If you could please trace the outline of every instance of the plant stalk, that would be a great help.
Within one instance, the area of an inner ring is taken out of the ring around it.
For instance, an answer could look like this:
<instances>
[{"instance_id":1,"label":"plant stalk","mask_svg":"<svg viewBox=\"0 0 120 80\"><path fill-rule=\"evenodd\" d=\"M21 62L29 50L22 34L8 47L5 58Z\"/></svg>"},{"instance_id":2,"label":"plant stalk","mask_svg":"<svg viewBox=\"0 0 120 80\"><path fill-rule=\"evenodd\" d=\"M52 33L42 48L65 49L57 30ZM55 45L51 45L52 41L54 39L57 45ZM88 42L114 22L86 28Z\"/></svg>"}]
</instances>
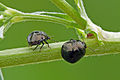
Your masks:
<instances>
[{"instance_id":1,"label":"plant stalk","mask_svg":"<svg viewBox=\"0 0 120 80\"><path fill-rule=\"evenodd\" d=\"M7 8L7 6L6 6L1 3L0 4L0 11L2 9L6 10Z\"/></svg>"},{"instance_id":2,"label":"plant stalk","mask_svg":"<svg viewBox=\"0 0 120 80\"><path fill-rule=\"evenodd\" d=\"M1 68L0 69L0 80L4 80L3 74Z\"/></svg>"},{"instance_id":3,"label":"plant stalk","mask_svg":"<svg viewBox=\"0 0 120 80\"><path fill-rule=\"evenodd\" d=\"M31 14L27 14L26 16L26 14L22 16L16 16L10 21L13 23L25 21L42 21L55 23L64 25L67 26L65 25L69 26L73 26L78 27L80 26L73 21L70 21L63 18L56 17L47 15L43 15Z\"/></svg>"},{"instance_id":4,"label":"plant stalk","mask_svg":"<svg viewBox=\"0 0 120 80\"><path fill-rule=\"evenodd\" d=\"M43 62L48 61L60 60L62 59L61 54L61 46L66 42L60 42L56 43L51 43L50 46L52 48L48 48L47 45L44 46L40 52L40 49L39 48L33 51L33 50L35 46L31 47L25 47L21 48L11 49L0 51L0 68L2 68L12 66L21 65L30 64ZM117 46L120 46L120 42L104 42L104 45L102 46L98 46L100 45L96 43L98 42L94 39L88 39L84 42L86 42L88 48L86 50L86 56L99 55L103 54L102 55L108 54L112 53L110 54L120 53L120 47ZM88 49L90 48L93 50Z\"/></svg>"},{"instance_id":5,"label":"plant stalk","mask_svg":"<svg viewBox=\"0 0 120 80\"><path fill-rule=\"evenodd\" d=\"M76 20L77 25L78 23L80 27L78 28L82 29L85 29L87 24L87 22L80 16L79 12L78 12L68 3L64 0L51 0L54 4L64 12L68 14L75 22Z\"/></svg>"}]
</instances>

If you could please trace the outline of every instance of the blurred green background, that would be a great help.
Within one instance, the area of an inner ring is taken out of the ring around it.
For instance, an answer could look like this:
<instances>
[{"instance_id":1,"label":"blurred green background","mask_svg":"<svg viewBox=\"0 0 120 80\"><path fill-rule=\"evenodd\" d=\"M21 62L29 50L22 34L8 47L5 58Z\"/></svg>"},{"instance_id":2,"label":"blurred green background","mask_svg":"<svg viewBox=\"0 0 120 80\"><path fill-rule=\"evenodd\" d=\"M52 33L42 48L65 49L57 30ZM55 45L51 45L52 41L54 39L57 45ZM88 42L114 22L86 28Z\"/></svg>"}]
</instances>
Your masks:
<instances>
[{"instance_id":1,"label":"blurred green background","mask_svg":"<svg viewBox=\"0 0 120 80\"><path fill-rule=\"evenodd\" d=\"M28 65L23 66L11 67L2 69L5 80L120 80L120 55L118 54L116 55L99 56L91 57L86 57L80 60L78 63L74 64L70 64L62 60L61 61L57 61L44 63ZM55 40L60 41L64 41L72 38L77 39L77 36L73 33L75 32L74 30L65 28L65 26L58 24L43 22L20 22L22 23L17 23L13 25L12 26L7 32L4 39L0 41L0 50L8 49L13 48L28 46L26 39L29 33L35 30L38 30L46 32L49 36L52 36ZM84 4L89 17L91 18L94 23L101 26L104 30L115 31L120 31L120 25L119 21L120 17L120 0L84 0ZM55 5L50 2L50 0L0 0L0 2L12 8L14 8L21 11L26 12L44 11L61 12ZM75 7L73 0L67 0L71 5ZM48 42L52 42L54 41L50 41Z\"/></svg>"}]
</instances>

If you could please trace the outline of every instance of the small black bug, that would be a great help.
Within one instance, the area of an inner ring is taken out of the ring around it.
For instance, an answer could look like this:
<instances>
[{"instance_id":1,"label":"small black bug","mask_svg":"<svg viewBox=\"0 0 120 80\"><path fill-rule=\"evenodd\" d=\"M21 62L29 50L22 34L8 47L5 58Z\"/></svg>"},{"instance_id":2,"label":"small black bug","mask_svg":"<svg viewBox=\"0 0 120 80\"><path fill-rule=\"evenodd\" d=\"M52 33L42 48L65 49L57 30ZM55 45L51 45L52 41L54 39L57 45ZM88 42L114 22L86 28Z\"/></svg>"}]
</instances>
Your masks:
<instances>
[{"instance_id":1,"label":"small black bug","mask_svg":"<svg viewBox=\"0 0 120 80\"><path fill-rule=\"evenodd\" d=\"M75 63L76 62L84 56L86 51L86 46L85 42L83 42L79 40L75 40L71 39L71 40L63 44L61 50L61 54L64 60L65 60L70 63Z\"/></svg>"},{"instance_id":2,"label":"small black bug","mask_svg":"<svg viewBox=\"0 0 120 80\"><path fill-rule=\"evenodd\" d=\"M47 36L47 34L41 31L34 31L28 35L27 39L28 43L30 46L37 45L33 50L35 50L42 42L42 46L40 47L40 51L44 45L44 41L47 45L48 43L48 48L49 46L48 42L46 41L51 38Z\"/></svg>"}]
</instances>

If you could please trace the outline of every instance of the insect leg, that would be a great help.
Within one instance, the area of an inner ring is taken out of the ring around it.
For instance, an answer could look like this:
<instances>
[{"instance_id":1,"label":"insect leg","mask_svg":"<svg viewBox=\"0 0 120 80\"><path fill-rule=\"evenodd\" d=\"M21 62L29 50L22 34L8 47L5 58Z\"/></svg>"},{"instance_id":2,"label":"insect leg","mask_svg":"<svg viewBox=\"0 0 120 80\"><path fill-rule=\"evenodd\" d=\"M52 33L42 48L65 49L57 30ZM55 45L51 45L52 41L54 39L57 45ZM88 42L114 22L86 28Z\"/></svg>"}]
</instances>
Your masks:
<instances>
[{"instance_id":1,"label":"insect leg","mask_svg":"<svg viewBox=\"0 0 120 80\"><path fill-rule=\"evenodd\" d=\"M40 51L44 45L43 41L42 43L41 41L42 45L40 48Z\"/></svg>"},{"instance_id":2,"label":"insect leg","mask_svg":"<svg viewBox=\"0 0 120 80\"><path fill-rule=\"evenodd\" d=\"M44 41L48 46L50 48L49 44L45 39Z\"/></svg>"},{"instance_id":3,"label":"insect leg","mask_svg":"<svg viewBox=\"0 0 120 80\"><path fill-rule=\"evenodd\" d=\"M39 45L38 45L32 50L34 51Z\"/></svg>"}]
</instances>

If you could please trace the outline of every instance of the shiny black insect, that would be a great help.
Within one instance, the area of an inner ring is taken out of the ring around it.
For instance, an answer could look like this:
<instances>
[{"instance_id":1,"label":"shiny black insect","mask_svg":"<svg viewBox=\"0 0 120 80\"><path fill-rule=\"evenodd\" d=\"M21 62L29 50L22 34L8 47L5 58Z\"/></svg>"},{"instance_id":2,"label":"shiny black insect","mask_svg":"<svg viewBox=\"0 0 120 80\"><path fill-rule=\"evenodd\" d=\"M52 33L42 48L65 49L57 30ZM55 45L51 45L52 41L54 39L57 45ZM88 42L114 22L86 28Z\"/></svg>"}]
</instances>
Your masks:
<instances>
[{"instance_id":1,"label":"shiny black insect","mask_svg":"<svg viewBox=\"0 0 120 80\"><path fill-rule=\"evenodd\" d=\"M86 50L86 46L85 42L83 42L79 40L75 40L71 39L71 40L63 44L61 50L61 54L64 60L65 60L70 63L74 63L81 59L85 54Z\"/></svg>"},{"instance_id":2,"label":"shiny black insect","mask_svg":"<svg viewBox=\"0 0 120 80\"><path fill-rule=\"evenodd\" d=\"M48 48L49 46L49 45L47 41L47 40L51 38L47 36L47 34L41 31L34 31L28 35L27 39L28 43L30 46L37 45L34 49L34 50L41 44L43 45L40 47L40 51L44 45L44 43L48 44Z\"/></svg>"}]
</instances>

